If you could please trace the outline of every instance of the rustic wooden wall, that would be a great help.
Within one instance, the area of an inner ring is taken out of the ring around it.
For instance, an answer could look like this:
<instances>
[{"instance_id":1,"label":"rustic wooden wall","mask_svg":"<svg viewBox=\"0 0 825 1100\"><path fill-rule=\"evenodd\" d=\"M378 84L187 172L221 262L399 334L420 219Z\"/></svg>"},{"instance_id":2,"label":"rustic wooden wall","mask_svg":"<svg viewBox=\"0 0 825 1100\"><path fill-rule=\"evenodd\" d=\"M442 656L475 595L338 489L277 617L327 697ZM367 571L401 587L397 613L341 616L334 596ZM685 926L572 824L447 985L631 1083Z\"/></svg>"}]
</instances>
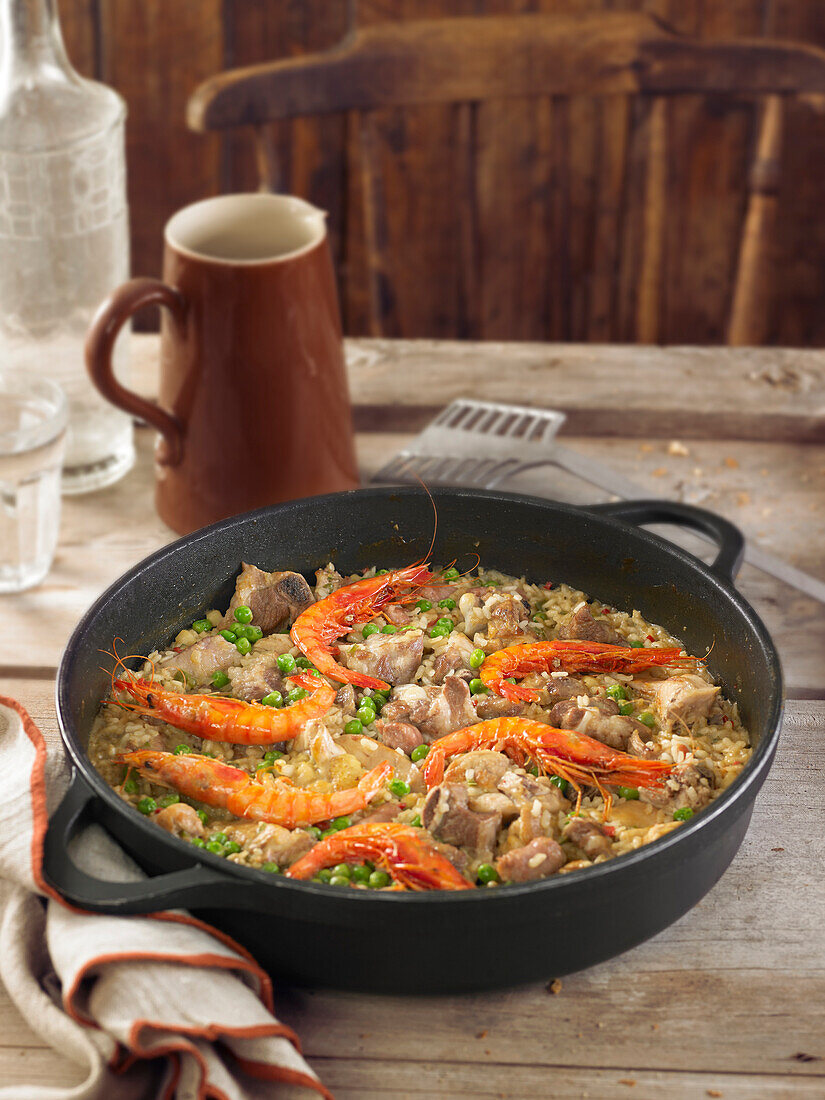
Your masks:
<instances>
[{"instance_id":1,"label":"rustic wooden wall","mask_svg":"<svg viewBox=\"0 0 825 1100\"><path fill-rule=\"evenodd\" d=\"M516 339L633 340L650 102L576 99L490 104L477 109L472 141L461 109L429 107L379 113L376 127L388 196L386 233L391 246L393 295L390 334ZM198 81L220 69L330 47L352 26L401 19L530 11L650 10L680 30L706 37L771 33L825 45L825 5L807 0L140 0L58 0L68 49L78 68L119 88L129 104L128 148L135 273L158 273L162 223L179 206L208 194L256 186L250 146L243 134L222 140L188 133L183 122L185 100ZM667 104L669 211L660 328L663 341L701 343L723 340L744 206L746 170L754 136L754 107L685 96ZM789 105L767 340L784 345L825 344L825 180L825 111L820 103ZM351 118L335 117L283 126L276 138L290 188L328 210L348 332L365 332L368 314L363 249L358 145ZM468 179L475 177L475 206L467 217Z\"/></svg>"}]
</instances>

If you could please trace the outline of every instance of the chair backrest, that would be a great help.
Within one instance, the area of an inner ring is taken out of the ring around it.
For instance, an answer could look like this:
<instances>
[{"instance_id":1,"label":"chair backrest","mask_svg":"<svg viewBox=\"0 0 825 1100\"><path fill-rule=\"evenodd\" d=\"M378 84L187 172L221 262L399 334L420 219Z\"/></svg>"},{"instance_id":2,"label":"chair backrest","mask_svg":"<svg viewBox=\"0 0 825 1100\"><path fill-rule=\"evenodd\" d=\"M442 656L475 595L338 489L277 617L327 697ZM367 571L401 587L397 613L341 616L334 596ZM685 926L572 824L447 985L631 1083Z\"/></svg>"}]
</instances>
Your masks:
<instances>
[{"instance_id":1,"label":"chair backrest","mask_svg":"<svg viewBox=\"0 0 825 1100\"><path fill-rule=\"evenodd\" d=\"M781 138L781 97L825 94L825 51L803 44L766 39L698 40L675 33L653 16L637 13L601 14L582 17L538 14L458 18L385 24L355 31L330 51L223 72L199 86L188 101L188 126L201 132L252 126L262 187L277 191L281 185L270 127L274 121L332 113L357 112L364 222L370 286L371 328L375 335L392 326L393 297L386 288L390 261L385 253L384 204L371 111L433 103L472 105L515 97L636 95L653 97L649 119L641 266L636 306L636 339L654 343L658 336L664 239L667 219L667 129L664 97L687 94L767 97L751 175L728 333L731 343L755 342L765 312L762 307L765 242L776 206L776 166Z\"/></svg>"}]
</instances>

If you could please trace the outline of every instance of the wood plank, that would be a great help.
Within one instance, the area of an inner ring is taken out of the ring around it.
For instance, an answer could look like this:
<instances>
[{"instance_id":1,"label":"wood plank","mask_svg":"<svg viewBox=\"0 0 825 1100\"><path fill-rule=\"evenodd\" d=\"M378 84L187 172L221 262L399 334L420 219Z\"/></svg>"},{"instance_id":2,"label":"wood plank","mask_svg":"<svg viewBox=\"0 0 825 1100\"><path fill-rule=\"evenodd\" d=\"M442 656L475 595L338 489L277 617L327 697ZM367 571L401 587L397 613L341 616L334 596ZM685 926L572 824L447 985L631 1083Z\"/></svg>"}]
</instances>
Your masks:
<instances>
[{"instance_id":1,"label":"wood plank","mask_svg":"<svg viewBox=\"0 0 825 1100\"><path fill-rule=\"evenodd\" d=\"M825 897L825 841L818 823L825 795L825 773L819 765L818 734L825 722L825 702L790 702L775 764L757 801L748 835L730 869L703 901L678 923L621 957L566 978L555 997L542 984L467 997L403 998L280 989L277 998L279 1016L297 1030L312 1064L341 1100L386 1096L507 1097L606 1095L661 1096L692 1097L723 1093L724 1099L822 1095L825 1060L825 929L818 917ZM23 1056L36 1066L33 1049L40 1045L0 991L0 1068ZM49 739L55 736L50 681L16 680L3 685L27 706Z\"/></svg>"},{"instance_id":2,"label":"wood plank","mask_svg":"<svg viewBox=\"0 0 825 1100\"><path fill-rule=\"evenodd\" d=\"M531 1065L505 1066L493 1063L485 1056L484 1041L480 1040L476 1065L419 1061L313 1058L314 1069L339 1100L408 1100L425 1097L429 1100L534 1100L541 1097L557 1100L579 1100L583 1097L630 1097L634 1100L660 1100L665 1095L671 1100L694 1100L698 1097L723 1097L727 1100L787 1100L790 1085L787 1077L693 1072L637 1072L631 1069L573 1069ZM823 1078L809 1079L793 1081L793 1096L803 1098L822 1098Z\"/></svg>"},{"instance_id":3,"label":"wood plank","mask_svg":"<svg viewBox=\"0 0 825 1100\"><path fill-rule=\"evenodd\" d=\"M786 441L797 443L825 441L825 353L786 349L665 348L611 345L466 343L442 341L359 341L348 342L350 383L358 430L419 430L447 402L470 395L486 400L554 408L567 413L566 433L579 435Z\"/></svg>"}]
</instances>

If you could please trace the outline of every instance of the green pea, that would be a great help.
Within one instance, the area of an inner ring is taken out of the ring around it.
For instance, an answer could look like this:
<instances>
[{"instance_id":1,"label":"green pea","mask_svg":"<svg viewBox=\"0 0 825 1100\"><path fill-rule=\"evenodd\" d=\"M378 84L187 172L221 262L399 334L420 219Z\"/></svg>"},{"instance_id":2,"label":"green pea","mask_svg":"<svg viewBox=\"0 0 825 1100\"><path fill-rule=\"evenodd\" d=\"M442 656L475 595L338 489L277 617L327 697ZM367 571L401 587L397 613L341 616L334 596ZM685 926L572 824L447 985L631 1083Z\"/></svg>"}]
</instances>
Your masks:
<instances>
[{"instance_id":1,"label":"green pea","mask_svg":"<svg viewBox=\"0 0 825 1100\"><path fill-rule=\"evenodd\" d=\"M376 720L377 714L373 707L359 707L356 713L358 720L365 726L371 725Z\"/></svg>"},{"instance_id":2,"label":"green pea","mask_svg":"<svg viewBox=\"0 0 825 1100\"><path fill-rule=\"evenodd\" d=\"M320 829L316 826L308 826L305 831L316 840L320 839L322 834Z\"/></svg>"},{"instance_id":3,"label":"green pea","mask_svg":"<svg viewBox=\"0 0 825 1100\"><path fill-rule=\"evenodd\" d=\"M638 788L628 787L618 787L618 793L620 797L626 800L638 800L640 795Z\"/></svg>"},{"instance_id":4,"label":"green pea","mask_svg":"<svg viewBox=\"0 0 825 1100\"><path fill-rule=\"evenodd\" d=\"M276 750L268 750L263 757L264 764L271 765L284 756L283 752Z\"/></svg>"},{"instance_id":5,"label":"green pea","mask_svg":"<svg viewBox=\"0 0 825 1100\"><path fill-rule=\"evenodd\" d=\"M138 789L138 783L136 778L131 775L123 781L123 791L130 794L136 793Z\"/></svg>"},{"instance_id":6,"label":"green pea","mask_svg":"<svg viewBox=\"0 0 825 1100\"><path fill-rule=\"evenodd\" d=\"M451 633L451 629L445 625L438 624L430 632L429 636L432 638L443 637L448 635Z\"/></svg>"},{"instance_id":7,"label":"green pea","mask_svg":"<svg viewBox=\"0 0 825 1100\"><path fill-rule=\"evenodd\" d=\"M363 725L359 718L354 718L345 723L344 728L344 733L350 735L359 735L363 733Z\"/></svg>"},{"instance_id":8,"label":"green pea","mask_svg":"<svg viewBox=\"0 0 825 1100\"><path fill-rule=\"evenodd\" d=\"M416 607L422 612L426 612L432 609L432 602L429 600L423 598L417 601Z\"/></svg>"},{"instance_id":9,"label":"green pea","mask_svg":"<svg viewBox=\"0 0 825 1100\"><path fill-rule=\"evenodd\" d=\"M525 767L525 771L537 778L539 774L539 770L536 764L532 764Z\"/></svg>"},{"instance_id":10,"label":"green pea","mask_svg":"<svg viewBox=\"0 0 825 1100\"><path fill-rule=\"evenodd\" d=\"M163 797L158 803L161 808L167 808L180 802L180 796L176 793L171 793Z\"/></svg>"},{"instance_id":11,"label":"green pea","mask_svg":"<svg viewBox=\"0 0 825 1100\"><path fill-rule=\"evenodd\" d=\"M296 667L306 669L310 667L310 662L304 655L299 655L295 660Z\"/></svg>"},{"instance_id":12,"label":"green pea","mask_svg":"<svg viewBox=\"0 0 825 1100\"><path fill-rule=\"evenodd\" d=\"M154 798L148 797L142 797L137 804L137 809L143 814L148 815L154 812L157 808L157 804Z\"/></svg>"},{"instance_id":13,"label":"green pea","mask_svg":"<svg viewBox=\"0 0 825 1100\"><path fill-rule=\"evenodd\" d=\"M388 785L388 789L395 795L400 798L408 794L410 789L407 783L400 779L393 779Z\"/></svg>"},{"instance_id":14,"label":"green pea","mask_svg":"<svg viewBox=\"0 0 825 1100\"><path fill-rule=\"evenodd\" d=\"M379 632L379 628L376 624L372 623L367 623L362 630L362 634L365 639Z\"/></svg>"},{"instance_id":15,"label":"green pea","mask_svg":"<svg viewBox=\"0 0 825 1100\"><path fill-rule=\"evenodd\" d=\"M648 710L639 715L639 721L651 728L656 727L656 719L654 714Z\"/></svg>"},{"instance_id":16,"label":"green pea","mask_svg":"<svg viewBox=\"0 0 825 1100\"><path fill-rule=\"evenodd\" d=\"M386 634L394 634L398 632L398 628L394 625L390 623L386 623L381 629L381 633Z\"/></svg>"},{"instance_id":17,"label":"green pea","mask_svg":"<svg viewBox=\"0 0 825 1100\"><path fill-rule=\"evenodd\" d=\"M218 832L211 837L210 840L219 844L223 845L227 843L228 839L227 835L222 832Z\"/></svg>"},{"instance_id":18,"label":"green pea","mask_svg":"<svg viewBox=\"0 0 825 1100\"><path fill-rule=\"evenodd\" d=\"M486 654L484 650L480 648L475 648L472 653L469 660L471 667L476 668L480 667L484 662L486 658Z\"/></svg>"},{"instance_id":19,"label":"green pea","mask_svg":"<svg viewBox=\"0 0 825 1100\"><path fill-rule=\"evenodd\" d=\"M443 616L438 619L436 625L449 627L451 631L454 625L452 618L448 616Z\"/></svg>"},{"instance_id":20,"label":"green pea","mask_svg":"<svg viewBox=\"0 0 825 1100\"><path fill-rule=\"evenodd\" d=\"M263 637L263 632L260 627L251 624L238 626L235 631L236 635L239 639L244 638L253 643L259 640Z\"/></svg>"},{"instance_id":21,"label":"green pea","mask_svg":"<svg viewBox=\"0 0 825 1100\"><path fill-rule=\"evenodd\" d=\"M451 598L447 598L440 600L438 606L446 609L451 610L455 609L456 605L456 601Z\"/></svg>"},{"instance_id":22,"label":"green pea","mask_svg":"<svg viewBox=\"0 0 825 1100\"><path fill-rule=\"evenodd\" d=\"M449 581L451 582L458 581L460 577L459 571L455 567L451 567L445 571L443 575L445 581Z\"/></svg>"},{"instance_id":23,"label":"green pea","mask_svg":"<svg viewBox=\"0 0 825 1100\"><path fill-rule=\"evenodd\" d=\"M229 677L225 671L219 670L213 674L211 681L213 688L220 689L226 686L229 682Z\"/></svg>"},{"instance_id":24,"label":"green pea","mask_svg":"<svg viewBox=\"0 0 825 1100\"><path fill-rule=\"evenodd\" d=\"M206 843L201 837L195 837L191 839L190 843L194 846L202 849L206 847Z\"/></svg>"},{"instance_id":25,"label":"green pea","mask_svg":"<svg viewBox=\"0 0 825 1100\"><path fill-rule=\"evenodd\" d=\"M563 794L566 793L568 786L568 781L562 777L557 775L550 776L550 783L556 786Z\"/></svg>"},{"instance_id":26,"label":"green pea","mask_svg":"<svg viewBox=\"0 0 825 1100\"><path fill-rule=\"evenodd\" d=\"M416 763L424 759L427 755L430 749L430 746L426 744L420 744L413 749L410 755L411 760Z\"/></svg>"},{"instance_id":27,"label":"green pea","mask_svg":"<svg viewBox=\"0 0 825 1100\"><path fill-rule=\"evenodd\" d=\"M673 812L673 819L680 821L688 821L693 817L694 811L689 807L683 807Z\"/></svg>"},{"instance_id":28,"label":"green pea","mask_svg":"<svg viewBox=\"0 0 825 1100\"><path fill-rule=\"evenodd\" d=\"M206 825L208 821L208 816L205 810L197 810L197 814L202 824Z\"/></svg>"},{"instance_id":29,"label":"green pea","mask_svg":"<svg viewBox=\"0 0 825 1100\"><path fill-rule=\"evenodd\" d=\"M366 884L368 881L371 873L367 867L362 864L352 866L351 875L352 881L361 884Z\"/></svg>"},{"instance_id":30,"label":"green pea","mask_svg":"<svg viewBox=\"0 0 825 1100\"><path fill-rule=\"evenodd\" d=\"M329 880L329 884L335 886L350 886L350 877L337 874L333 874Z\"/></svg>"},{"instance_id":31,"label":"green pea","mask_svg":"<svg viewBox=\"0 0 825 1100\"><path fill-rule=\"evenodd\" d=\"M349 864L345 863L340 863L332 868L333 875L345 876L348 880L351 876L351 868Z\"/></svg>"},{"instance_id":32,"label":"green pea","mask_svg":"<svg viewBox=\"0 0 825 1100\"><path fill-rule=\"evenodd\" d=\"M298 687L290 689L287 693L287 701L289 705L293 705L295 703L306 697L308 693L306 689Z\"/></svg>"},{"instance_id":33,"label":"green pea","mask_svg":"<svg viewBox=\"0 0 825 1100\"><path fill-rule=\"evenodd\" d=\"M224 629L220 631L220 635L227 641L233 643L237 642L237 634L233 631L228 629Z\"/></svg>"},{"instance_id":34,"label":"green pea","mask_svg":"<svg viewBox=\"0 0 825 1100\"><path fill-rule=\"evenodd\" d=\"M206 844L206 850L214 854L223 854L223 845L220 843L215 841L211 841Z\"/></svg>"},{"instance_id":35,"label":"green pea","mask_svg":"<svg viewBox=\"0 0 825 1100\"><path fill-rule=\"evenodd\" d=\"M203 633L211 629L211 623L206 619L200 619L192 623L192 629L199 633Z\"/></svg>"},{"instance_id":36,"label":"green pea","mask_svg":"<svg viewBox=\"0 0 825 1100\"><path fill-rule=\"evenodd\" d=\"M637 640L631 640L629 639L627 643L629 647L634 648L643 648L644 646L643 641Z\"/></svg>"},{"instance_id":37,"label":"green pea","mask_svg":"<svg viewBox=\"0 0 825 1100\"><path fill-rule=\"evenodd\" d=\"M373 691L371 696L364 697L370 699L378 706L383 706L388 702L389 696L389 692L385 691Z\"/></svg>"},{"instance_id":38,"label":"green pea","mask_svg":"<svg viewBox=\"0 0 825 1100\"><path fill-rule=\"evenodd\" d=\"M389 573L389 569L380 569L376 571L376 575L385 575Z\"/></svg>"},{"instance_id":39,"label":"green pea","mask_svg":"<svg viewBox=\"0 0 825 1100\"><path fill-rule=\"evenodd\" d=\"M532 620L538 622L544 621L547 617L547 613L544 611L536 611L532 616Z\"/></svg>"},{"instance_id":40,"label":"green pea","mask_svg":"<svg viewBox=\"0 0 825 1100\"><path fill-rule=\"evenodd\" d=\"M418 813L413 818L410 823L412 827L422 827L422 822L421 817Z\"/></svg>"},{"instance_id":41,"label":"green pea","mask_svg":"<svg viewBox=\"0 0 825 1100\"><path fill-rule=\"evenodd\" d=\"M323 868L318 872L317 879L324 883L329 883L332 876L332 872L327 868Z\"/></svg>"},{"instance_id":42,"label":"green pea","mask_svg":"<svg viewBox=\"0 0 825 1100\"><path fill-rule=\"evenodd\" d=\"M373 889L378 889L383 888L389 885L391 881L390 875L383 871L378 870L371 872L368 881L368 886Z\"/></svg>"},{"instance_id":43,"label":"green pea","mask_svg":"<svg viewBox=\"0 0 825 1100\"><path fill-rule=\"evenodd\" d=\"M286 653L278 656L276 664L282 673L287 674L294 672L295 668L297 667L295 658L290 653Z\"/></svg>"},{"instance_id":44,"label":"green pea","mask_svg":"<svg viewBox=\"0 0 825 1100\"><path fill-rule=\"evenodd\" d=\"M252 645L249 639L245 637L240 637L235 643L237 650L242 656L247 654L251 651Z\"/></svg>"},{"instance_id":45,"label":"green pea","mask_svg":"<svg viewBox=\"0 0 825 1100\"><path fill-rule=\"evenodd\" d=\"M235 841L228 841L224 847L225 854L235 854L241 851L241 846Z\"/></svg>"},{"instance_id":46,"label":"green pea","mask_svg":"<svg viewBox=\"0 0 825 1100\"><path fill-rule=\"evenodd\" d=\"M628 716L632 714L634 709L634 704L630 702L620 704L619 709L619 714L623 716Z\"/></svg>"},{"instance_id":47,"label":"green pea","mask_svg":"<svg viewBox=\"0 0 825 1100\"><path fill-rule=\"evenodd\" d=\"M278 708L283 707L283 696L281 692L277 691L272 691L264 695L261 701L262 705Z\"/></svg>"},{"instance_id":48,"label":"green pea","mask_svg":"<svg viewBox=\"0 0 825 1100\"><path fill-rule=\"evenodd\" d=\"M486 693L489 691L481 679L475 678L469 681L469 689L471 694Z\"/></svg>"},{"instance_id":49,"label":"green pea","mask_svg":"<svg viewBox=\"0 0 825 1100\"><path fill-rule=\"evenodd\" d=\"M336 832L350 827L352 823L350 816L340 816L332 820L330 824L331 829Z\"/></svg>"},{"instance_id":50,"label":"green pea","mask_svg":"<svg viewBox=\"0 0 825 1100\"><path fill-rule=\"evenodd\" d=\"M628 697L626 689L621 684L613 684L607 688L606 695L617 701L622 700L626 700Z\"/></svg>"},{"instance_id":51,"label":"green pea","mask_svg":"<svg viewBox=\"0 0 825 1100\"><path fill-rule=\"evenodd\" d=\"M496 869L492 864L486 863L482 863L478 868L476 874L479 881L485 885L494 882L500 881L500 877Z\"/></svg>"},{"instance_id":52,"label":"green pea","mask_svg":"<svg viewBox=\"0 0 825 1100\"><path fill-rule=\"evenodd\" d=\"M272 862L268 862L263 864L261 869L267 872L276 874L280 872L279 865Z\"/></svg>"},{"instance_id":53,"label":"green pea","mask_svg":"<svg viewBox=\"0 0 825 1100\"><path fill-rule=\"evenodd\" d=\"M240 605L234 609L234 617L237 622L242 624L246 624L250 623L253 617L253 613L250 607L246 605Z\"/></svg>"}]
</instances>

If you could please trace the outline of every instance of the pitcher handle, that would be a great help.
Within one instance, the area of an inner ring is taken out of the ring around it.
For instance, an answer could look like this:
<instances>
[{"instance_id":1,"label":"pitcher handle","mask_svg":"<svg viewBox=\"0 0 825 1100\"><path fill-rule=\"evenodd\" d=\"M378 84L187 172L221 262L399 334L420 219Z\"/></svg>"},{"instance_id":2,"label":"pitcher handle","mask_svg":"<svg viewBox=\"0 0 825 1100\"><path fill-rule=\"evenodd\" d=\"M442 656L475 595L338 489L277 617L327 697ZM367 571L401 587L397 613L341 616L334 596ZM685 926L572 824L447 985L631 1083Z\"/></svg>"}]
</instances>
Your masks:
<instances>
[{"instance_id":1,"label":"pitcher handle","mask_svg":"<svg viewBox=\"0 0 825 1100\"><path fill-rule=\"evenodd\" d=\"M182 325L186 315L186 299L176 290L155 278L139 277L122 284L101 304L93 319L86 337L85 350L86 366L93 383L106 400L117 407L152 424L161 434L165 444L158 453L157 460L165 465L175 466L180 462L183 451L184 430L180 421L172 414L122 386L114 376L112 361L114 344L124 324L141 308L148 305L159 305L168 309L175 322Z\"/></svg>"}]
</instances>

